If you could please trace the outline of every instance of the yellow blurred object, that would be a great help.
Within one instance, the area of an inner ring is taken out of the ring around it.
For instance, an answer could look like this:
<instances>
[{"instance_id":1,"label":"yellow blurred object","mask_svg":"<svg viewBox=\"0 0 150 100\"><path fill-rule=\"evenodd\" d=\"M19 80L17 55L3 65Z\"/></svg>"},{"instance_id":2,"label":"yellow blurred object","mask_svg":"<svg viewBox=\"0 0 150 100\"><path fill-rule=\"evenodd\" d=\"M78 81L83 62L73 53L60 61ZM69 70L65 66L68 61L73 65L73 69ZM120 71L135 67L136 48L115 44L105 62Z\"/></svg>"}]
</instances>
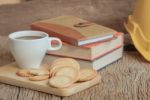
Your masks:
<instances>
[{"instance_id":1,"label":"yellow blurred object","mask_svg":"<svg viewBox=\"0 0 150 100\"><path fill-rule=\"evenodd\" d=\"M21 0L0 0L0 5L9 4L16 4L21 2Z\"/></svg>"},{"instance_id":2,"label":"yellow blurred object","mask_svg":"<svg viewBox=\"0 0 150 100\"><path fill-rule=\"evenodd\" d=\"M134 44L137 49L143 56L146 60L150 61L150 8L149 10L150 4L150 0L138 0L133 13L132 15L129 15L127 23L124 24L127 30L130 34Z\"/></svg>"}]
</instances>

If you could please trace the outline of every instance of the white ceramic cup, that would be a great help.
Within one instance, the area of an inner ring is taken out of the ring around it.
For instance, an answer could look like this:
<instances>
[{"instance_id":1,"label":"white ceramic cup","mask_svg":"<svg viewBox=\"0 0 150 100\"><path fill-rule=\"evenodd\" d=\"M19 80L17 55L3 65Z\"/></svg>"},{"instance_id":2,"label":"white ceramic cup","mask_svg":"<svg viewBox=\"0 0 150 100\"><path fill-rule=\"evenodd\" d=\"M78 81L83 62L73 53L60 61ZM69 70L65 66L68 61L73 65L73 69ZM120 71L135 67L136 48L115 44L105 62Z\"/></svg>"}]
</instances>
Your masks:
<instances>
[{"instance_id":1,"label":"white ceramic cup","mask_svg":"<svg viewBox=\"0 0 150 100\"><path fill-rule=\"evenodd\" d=\"M47 33L39 31L32 31L28 30L30 31L20 31L12 33L9 36L9 46L10 50L16 61L18 65L22 68L26 69L35 68L35 69L39 68L45 55L48 49L49 50L57 50L61 48L62 44L61 40L58 38L53 37L49 37ZM25 39L18 39L16 38L22 37L24 36L39 36L42 38L34 39L27 40ZM57 47L52 47L51 43L52 43L53 40L58 42L59 44L58 43Z\"/></svg>"}]
</instances>

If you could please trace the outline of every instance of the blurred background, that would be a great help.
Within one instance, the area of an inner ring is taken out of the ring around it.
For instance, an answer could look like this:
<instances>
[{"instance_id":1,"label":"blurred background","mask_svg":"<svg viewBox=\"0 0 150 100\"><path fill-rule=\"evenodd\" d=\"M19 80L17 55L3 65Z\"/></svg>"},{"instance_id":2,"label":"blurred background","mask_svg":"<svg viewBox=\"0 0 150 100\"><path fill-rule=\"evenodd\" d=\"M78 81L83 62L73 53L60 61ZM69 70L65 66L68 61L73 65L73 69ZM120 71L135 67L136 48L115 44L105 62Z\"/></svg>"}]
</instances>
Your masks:
<instances>
[{"instance_id":1,"label":"blurred background","mask_svg":"<svg viewBox=\"0 0 150 100\"><path fill-rule=\"evenodd\" d=\"M132 13L136 0L0 0L0 41L1 39L0 46L0 58L4 58L0 60L1 65L6 64L6 60L8 64L10 62L9 61L13 60L7 46L7 39L8 39L7 35L13 32L21 30L26 30L31 28L29 27L32 22L38 21L44 19L51 18L63 15L72 15L103 25L117 30L118 31L126 33L123 23L127 19L128 15ZM124 49L128 51L135 51L135 50L134 46L130 44L131 39L129 35L127 33L125 36L125 44L127 44Z\"/></svg>"},{"instance_id":2,"label":"blurred background","mask_svg":"<svg viewBox=\"0 0 150 100\"><path fill-rule=\"evenodd\" d=\"M99 24L104 25L117 30L117 31L126 32L123 23L127 18L128 15L131 14L136 0L0 0L0 35L8 35L9 33L23 29L29 29L29 26L32 22L48 18L51 18L56 17L62 15L73 15L91 21L95 22Z\"/></svg>"}]
</instances>

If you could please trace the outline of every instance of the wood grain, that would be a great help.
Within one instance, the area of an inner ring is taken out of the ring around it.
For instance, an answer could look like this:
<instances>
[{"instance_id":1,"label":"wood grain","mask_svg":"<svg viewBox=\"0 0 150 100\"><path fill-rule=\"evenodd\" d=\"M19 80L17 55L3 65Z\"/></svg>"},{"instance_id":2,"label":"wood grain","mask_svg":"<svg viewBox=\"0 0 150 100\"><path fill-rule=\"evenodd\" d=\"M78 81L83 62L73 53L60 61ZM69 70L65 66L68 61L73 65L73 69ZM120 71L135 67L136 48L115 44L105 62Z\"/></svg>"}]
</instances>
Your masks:
<instances>
[{"instance_id":1,"label":"wood grain","mask_svg":"<svg viewBox=\"0 0 150 100\"><path fill-rule=\"evenodd\" d=\"M56 96L40 92L34 91L29 89L21 88L1 83L0 84L0 100L63 100L112 100L149 100L150 98L150 64L144 60L140 54L136 52L124 52L123 58L120 60L114 63L99 71L99 72L102 76L102 80L101 84L95 86L86 90L69 97L65 97L63 98ZM0 58L0 64L6 64L13 61L13 59L9 52L8 52L6 48L4 49L6 51L2 53L0 52L1 57ZM2 48L1 42L0 43L0 48L1 46Z\"/></svg>"},{"instance_id":2,"label":"wood grain","mask_svg":"<svg viewBox=\"0 0 150 100\"><path fill-rule=\"evenodd\" d=\"M47 18L51 18L59 15L66 14L73 15L93 21L98 23L118 30L119 31L125 31L124 27L122 23L127 17L131 13L134 4L136 0L75 0L25 0L30 2L20 4L12 5L6 5L0 6L0 25L1 35L6 35L12 32L23 29L29 29L28 24L35 21ZM83 99L92 100L121 100L141 100L150 99L150 84L149 80L150 74L150 67L149 63L145 62L142 57L138 54L133 52L125 52L122 60L110 65L105 69L102 70L98 73L101 73L103 77L102 84L79 93L73 96L65 98L61 98L56 96L26 89L8 85L0 83L0 100L62 100L60 99L67 100L85 100ZM0 37L0 66L15 61L5 47L5 39ZM25 15L26 19L22 19Z\"/></svg>"},{"instance_id":3,"label":"wood grain","mask_svg":"<svg viewBox=\"0 0 150 100\"><path fill-rule=\"evenodd\" d=\"M0 82L21 87L28 88L30 89L39 91L52 94L60 96L70 96L77 93L78 92L86 90L86 89L94 86L100 83L101 81L101 76L97 75L94 79L87 81L78 83L74 83L70 86L66 88L54 88L48 85L48 80L45 80L37 82L33 81L29 81L27 78L23 78L17 75L16 74L17 71L21 69L20 68L16 66L18 65L16 63L13 63L6 65L2 67L0 67ZM49 62L51 62L50 60Z\"/></svg>"},{"instance_id":4,"label":"wood grain","mask_svg":"<svg viewBox=\"0 0 150 100\"><path fill-rule=\"evenodd\" d=\"M9 4L16 4L21 3L21 0L0 0L0 5Z\"/></svg>"}]
</instances>

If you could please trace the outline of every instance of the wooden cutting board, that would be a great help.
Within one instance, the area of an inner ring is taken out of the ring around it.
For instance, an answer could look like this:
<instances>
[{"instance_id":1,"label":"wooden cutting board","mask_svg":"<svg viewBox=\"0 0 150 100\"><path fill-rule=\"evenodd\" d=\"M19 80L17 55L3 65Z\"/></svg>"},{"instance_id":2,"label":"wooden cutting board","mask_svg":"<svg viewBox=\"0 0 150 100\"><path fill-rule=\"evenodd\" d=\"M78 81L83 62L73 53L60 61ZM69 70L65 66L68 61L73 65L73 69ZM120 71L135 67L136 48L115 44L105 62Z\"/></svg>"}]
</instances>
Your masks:
<instances>
[{"instance_id":1,"label":"wooden cutting board","mask_svg":"<svg viewBox=\"0 0 150 100\"><path fill-rule=\"evenodd\" d=\"M49 86L48 84L48 80L35 82L33 81L29 81L28 78L20 77L16 75L16 72L21 69L17 66L17 64L15 63L11 63L11 64L0 67L0 82L17 86L31 89L43 92L52 94L60 96L69 96L86 89L99 83L101 78L99 75L94 79L86 82L75 83L70 86L71 87L63 88L54 88Z\"/></svg>"}]
</instances>

